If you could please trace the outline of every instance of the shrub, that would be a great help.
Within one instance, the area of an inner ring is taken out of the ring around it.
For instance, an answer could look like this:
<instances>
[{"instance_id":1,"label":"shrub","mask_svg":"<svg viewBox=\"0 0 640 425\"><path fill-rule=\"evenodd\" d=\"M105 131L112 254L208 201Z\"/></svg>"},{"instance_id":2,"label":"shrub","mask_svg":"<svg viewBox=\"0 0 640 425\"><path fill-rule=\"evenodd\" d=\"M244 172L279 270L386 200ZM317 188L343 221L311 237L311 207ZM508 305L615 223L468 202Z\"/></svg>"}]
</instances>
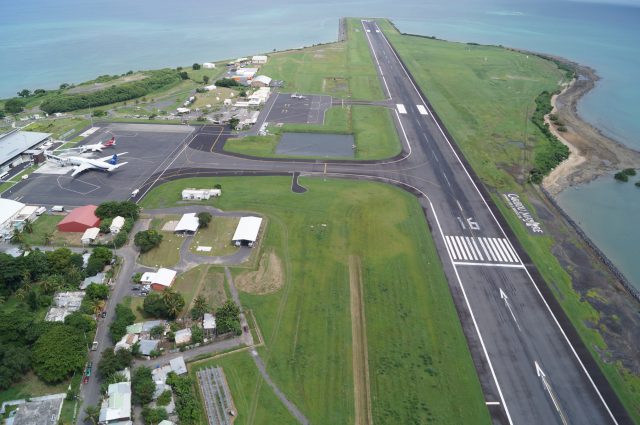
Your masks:
<instances>
[{"instance_id":1,"label":"shrub","mask_svg":"<svg viewBox=\"0 0 640 425\"><path fill-rule=\"evenodd\" d=\"M218 87L235 87L240 86L240 82L239 84L236 80L229 78L223 78L216 81L215 84Z\"/></svg>"},{"instance_id":2,"label":"shrub","mask_svg":"<svg viewBox=\"0 0 640 425\"><path fill-rule=\"evenodd\" d=\"M134 323L135 319L135 315L129 307L123 304L117 304L115 311L115 317L113 321L110 326L111 339L115 342L119 341L126 333L126 327Z\"/></svg>"},{"instance_id":3,"label":"shrub","mask_svg":"<svg viewBox=\"0 0 640 425\"><path fill-rule=\"evenodd\" d=\"M157 398L156 403L159 406L166 406L171 402L172 394L170 390L166 390L162 393L161 393L159 397Z\"/></svg>"},{"instance_id":4,"label":"shrub","mask_svg":"<svg viewBox=\"0 0 640 425\"><path fill-rule=\"evenodd\" d=\"M614 177L615 179L622 182L628 182L629 178L628 175L623 172L619 172L614 175Z\"/></svg>"},{"instance_id":5,"label":"shrub","mask_svg":"<svg viewBox=\"0 0 640 425\"><path fill-rule=\"evenodd\" d=\"M212 218L211 214L207 212L201 212L197 214L200 229L201 228L207 228Z\"/></svg>"},{"instance_id":6,"label":"shrub","mask_svg":"<svg viewBox=\"0 0 640 425\"><path fill-rule=\"evenodd\" d=\"M12 98L5 102L4 106L4 110L8 113L12 114L16 114L22 112L24 109L25 103L23 100L16 98Z\"/></svg>"},{"instance_id":7,"label":"shrub","mask_svg":"<svg viewBox=\"0 0 640 425\"><path fill-rule=\"evenodd\" d=\"M628 168L623 170L622 169L622 174L623 173L628 176L635 176L636 174L636 170L633 168Z\"/></svg>"},{"instance_id":8,"label":"shrub","mask_svg":"<svg viewBox=\"0 0 640 425\"><path fill-rule=\"evenodd\" d=\"M131 379L132 393L132 402L138 405L145 405L152 401L156 386L155 382L153 381L151 369L143 366L136 368Z\"/></svg>"},{"instance_id":9,"label":"shrub","mask_svg":"<svg viewBox=\"0 0 640 425\"><path fill-rule=\"evenodd\" d=\"M175 405L176 403L176 411L180 420L180 423L184 425L194 425L199 423L200 418L200 414L197 395L195 393L193 380L188 375L183 377L178 376L174 373L170 372L166 382L170 385L176 396Z\"/></svg>"},{"instance_id":10,"label":"shrub","mask_svg":"<svg viewBox=\"0 0 640 425\"><path fill-rule=\"evenodd\" d=\"M557 126L557 131L561 132L565 132L567 131L567 127L563 126L559 126L558 128Z\"/></svg>"},{"instance_id":11,"label":"shrub","mask_svg":"<svg viewBox=\"0 0 640 425\"><path fill-rule=\"evenodd\" d=\"M134 243L140 250L143 253L147 252L156 247L161 243L163 236L158 232L154 230L146 230L136 233L134 239Z\"/></svg>"}]
</instances>

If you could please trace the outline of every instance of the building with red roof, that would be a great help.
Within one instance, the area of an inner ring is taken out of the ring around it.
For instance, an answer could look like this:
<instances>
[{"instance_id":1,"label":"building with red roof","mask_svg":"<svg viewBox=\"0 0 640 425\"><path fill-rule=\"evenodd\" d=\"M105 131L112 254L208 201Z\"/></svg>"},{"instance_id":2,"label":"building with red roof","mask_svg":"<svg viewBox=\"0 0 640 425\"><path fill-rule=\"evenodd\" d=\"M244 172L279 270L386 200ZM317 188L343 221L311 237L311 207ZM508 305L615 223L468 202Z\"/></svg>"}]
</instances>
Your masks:
<instances>
[{"instance_id":1,"label":"building with red roof","mask_svg":"<svg viewBox=\"0 0 640 425\"><path fill-rule=\"evenodd\" d=\"M99 227L100 223L100 219L94 214L98 206L92 205L86 205L86 206L75 208L61 221L57 225L58 231L65 232L83 232L89 228L95 227Z\"/></svg>"}]
</instances>

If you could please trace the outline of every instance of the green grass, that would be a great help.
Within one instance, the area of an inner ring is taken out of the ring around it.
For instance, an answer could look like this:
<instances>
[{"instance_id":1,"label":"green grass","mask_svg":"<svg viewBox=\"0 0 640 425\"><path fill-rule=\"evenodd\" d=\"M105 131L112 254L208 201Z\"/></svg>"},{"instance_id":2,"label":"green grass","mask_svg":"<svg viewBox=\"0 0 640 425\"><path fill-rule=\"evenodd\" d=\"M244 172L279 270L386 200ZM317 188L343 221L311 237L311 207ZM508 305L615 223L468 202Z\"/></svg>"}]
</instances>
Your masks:
<instances>
[{"instance_id":1,"label":"green grass","mask_svg":"<svg viewBox=\"0 0 640 425\"><path fill-rule=\"evenodd\" d=\"M30 131L52 133L52 136L57 139L61 137L70 131L78 132L84 128L90 125L90 121L83 118L57 118L53 119L49 119L37 121L26 128L25 130Z\"/></svg>"},{"instance_id":2,"label":"green grass","mask_svg":"<svg viewBox=\"0 0 640 425\"><path fill-rule=\"evenodd\" d=\"M74 415L76 407L80 408L80 402L75 400L67 400L65 399L62 407L59 421L65 425L69 425L73 424ZM73 376L71 380L71 385L74 390L78 392L82 378L82 374L78 373Z\"/></svg>"},{"instance_id":3,"label":"green grass","mask_svg":"<svg viewBox=\"0 0 640 425\"><path fill-rule=\"evenodd\" d=\"M238 251L238 248L232 245L231 241L234 232L239 222L239 218L231 217L220 217L214 216L207 228L200 228L197 232L191 244L190 250L195 254L209 256L221 256L233 254ZM212 247L211 252L202 252L195 250L199 245Z\"/></svg>"},{"instance_id":4,"label":"green grass","mask_svg":"<svg viewBox=\"0 0 640 425\"><path fill-rule=\"evenodd\" d=\"M224 270L210 265L205 275L203 284L197 295L201 295L207 300L207 304L210 308L215 309L222 306L229 297L227 294L227 288L225 284L226 279L225 278Z\"/></svg>"},{"instance_id":5,"label":"green grass","mask_svg":"<svg viewBox=\"0 0 640 425\"><path fill-rule=\"evenodd\" d=\"M188 313L191 304L196 295L199 290L200 286L204 285L209 265L200 265L191 269L184 273L178 275L173 286L172 287L184 297L185 303L185 307L180 316L184 316Z\"/></svg>"},{"instance_id":6,"label":"green grass","mask_svg":"<svg viewBox=\"0 0 640 425\"><path fill-rule=\"evenodd\" d=\"M171 267L179 262L179 258L180 248L184 240L182 236L177 235L172 232L162 231L161 229L166 222L173 220L179 220L180 216L168 216L161 219L155 218L151 221L150 229L159 230L163 237L162 241L159 246L145 253L139 255L138 260L139 263L150 267Z\"/></svg>"},{"instance_id":7,"label":"green grass","mask_svg":"<svg viewBox=\"0 0 640 425\"><path fill-rule=\"evenodd\" d=\"M297 422L289 413L267 384L263 380L249 354L243 351L243 353L233 354L219 359L197 362L190 365L190 374L197 383L196 371L210 367L222 367L228 383L237 412L237 416L234 422L235 425L288 424L296 424ZM203 407L201 422L206 423L205 411ZM196 385L200 397L202 397L199 389Z\"/></svg>"},{"instance_id":8,"label":"green grass","mask_svg":"<svg viewBox=\"0 0 640 425\"><path fill-rule=\"evenodd\" d=\"M276 148L282 133L289 132L301 132L333 134L353 134L357 148L355 159L362 160L384 159L397 155L400 151L400 143L392 118L388 109L381 107L356 105L349 107L333 107L327 110L324 125L304 124L287 124L280 128L270 127L271 135L267 136L251 136L238 139L229 139L224 146L225 151L261 157L293 157L289 156L276 154Z\"/></svg>"},{"instance_id":9,"label":"green grass","mask_svg":"<svg viewBox=\"0 0 640 425\"><path fill-rule=\"evenodd\" d=\"M290 179L282 177L220 178L227 195L214 201L217 207L227 210L253 210L265 215L270 220L261 245L266 249L274 249L284 263L285 285L278 293L262 296L241 294L243 305L254 312L266 341L263 353L270 374L280 388L302 410L312 423L352 423L354 419L348 255L358 255L362 260L370 373L374 422L404 423L433 421L440 424L490 423L476 374L445 279L422 212L414 197L396 188L376 183L304 178L301 183L310 190L303 195L290 192ZM142 201L145 208L169 206L183 187L200 187L208 179L185 179L167 183L155 189ZM380 208L380 199L384 199L385 208Z\"/></svg>"},{"instance_id":10,"label":"green grass","mask_svg":"<svg viewBox=\"0 0 640 425\"><path fill-rule=\"evenodd\" d=\"M521 185L533 164L533 152L541 150L549 143L529 120L535 109L535 99L543 90L554 91L565 75L550 61L497 47L460 44L409 36L401 36L385 21L379 21L381 25L473 167L486 185L498 192L514 191L521 194L521 200L527 204L529 196L539 196L530 187ZM584 300L573 290L571 278L553 254L557 242L550 236L531 236L498 196L493 198L547 283L556 296L574 326L636 423L640 423L640 378L624 369L620 363L603 362L600 353L607 352L607 345L598 331L602 313L595 308L588 297ZM525 141L526 128L527 151L525 156L521 144L512 141Z\"/></svg>"},{"instance_id":11,"label":"green grass","mask_svg":"<svg viewBox=\"0 0 640 425\"><path fill-rule=\"evenodd\" d=\"M6 401L36 397L52 394L65 393L69 384L69 380L56 385L48 385L41 381L34 373L30 371L25 375L23 379L8 389L0 392L0 404Z\"/></svg>"},{"instance_id":12,"label":"green grass","mask_svg":"<svg viewBox=\"0 0 640 425\"><path fill-rule=\"evenodd\" d=\"M50 245L63 245L65 241L56 234L56 225L65 217L62 215L55 215L43 214L35 220L32 224L33 229L32 233L23 233L25 240L25 242L33 246L44 245L44 235L48 233L52 234Z\"/></svg>"},{"instance_id":13,"label":"green grass","mask_svg":"<svg viewBox=\"0 0 640 425\"><path fill-rule=\"evenodd\" d=\"M261 67L260 72L277 80L285 80L284 90L288 92L298 92L312 94L323 94L339 97L368 100L380 100L384 98L372 60L369 53L367 41L361 28L360 21L356 19L348 19L348 42L326 44L304 49L269 54L269 61Z\"/></svg>"}]
</instances>

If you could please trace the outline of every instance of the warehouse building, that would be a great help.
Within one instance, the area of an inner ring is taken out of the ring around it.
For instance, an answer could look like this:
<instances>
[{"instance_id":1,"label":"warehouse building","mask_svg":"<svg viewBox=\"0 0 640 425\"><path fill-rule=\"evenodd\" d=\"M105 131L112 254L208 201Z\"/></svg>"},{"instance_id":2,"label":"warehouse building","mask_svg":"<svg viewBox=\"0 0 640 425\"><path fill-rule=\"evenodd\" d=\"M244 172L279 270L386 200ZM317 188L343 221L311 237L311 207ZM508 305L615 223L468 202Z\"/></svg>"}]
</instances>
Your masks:
<instances>
[{"instance_id":1,"label":"warehouse building","mask_svg":"<svg viewBox=\"0 0 640 425\"><path fill-rule=\"evenodd\" d=\"M269 87L271 83L272 79L270 77L263 75L259 75L255 77L254 77L251 82L251 86L256 88L263 87Z\"/></svg>"},{"instance_id":2,"label":"warehouse building","mask_svg":"<svg viewBox=\"0 0 640 425\"><path fill-rule=\"evenodd\" d=\"M169 287L174 283L177 272L173 270L165 268L161 268L156 272L146 272L142 275L141 279L141 283L145 284L150 285L153 290L157 291L161 291Z\"/></svg>"},{"instance_id":3,"label":"warehouse building","mask_svg":"<svg viewBox=\"0 0 640 425\"><path fill-rule=\"evenodd\" d=\"M257 65L266 64L268 59L269 58L265 55L254 55L256 56L252 56L252 60L251 61L252 63Z\"/></svg>"},{"instance_id":4,"label":"warehouse building","mask_svg":"<svg viewBox=\"0 0 640 425\"><path fill-rule=\"evenodd\" d=\"M27 220L33 222L37 217L36 213L39 207L35 206L26 206L25 204L9 199L0 198L0 239L10 239L15 229L21 230Z\"/></svg>"},{"instance_id":5,"label":"warehouse building","mask_svg":"<svg viewBox=\"0 0 640 425\"><path fill-rule=\"evenodd\" d=\"M6 134L0 135L0 175L25 162L32 160L31 155L24 153L29 150L34 150L46 142L51 140L51 133L30 132L26 131L14 130Z\"/></svg>"},{"instance_id":6,"label":"warehouse building","mask_svg":"<svg viewBox=\"0 0 640 425\"><path fill-rule=\"evenodd\" d=\"M207 200L213 197L217 197L221 196L221 189L202 189L188 188L183 190L182 191L182 200Z\"/></svg>"},{"instance_id":7,"label":"warehouse building","mask_svg":"<svg viewBox=\"0 0 640 425\"><path fill-rule=\"evenodd\" d=\"M88 229L94 227L99 227L100 223L100 219L94 214L98 206L92 205L86 205L86 206L75 208L61 221L57 225L57 229L62 232L84 232Z\"/></svg>"},{"instance_id":8,"label":"warehouse building","mask_svg":"<svg viewBox=\"0 0 640 425\"><path fill-rule=\"evenodd\" d=\"M185 213L181 218L177 224L174 230L175 233L188 234L194 234L198 230L199 224L199 220L196 213Z\"/></svg>"},{"instance_id":9,"label":"warehouse building","mask_svg":"<svg viewBox=\"0 0 640 425\"><path fill-rule=\"evenodd\" d=\"M232 238L232 241L235 246L241 246L243 245L253 247L258 237L262 221L262 218L258 217L242 217L240 220Z\"/></svg>"},{"instance_id":10,"label":"warehouse building","mask_svg":"<svg viewBox=\"0 0 640 425\"><path fill-rule=\"evenodd\" d=\"M214 63L208 62L204 62L202 65L203 68L206 69L212 69L216 68L216 64Z\"/></svg>"}]
</instances>

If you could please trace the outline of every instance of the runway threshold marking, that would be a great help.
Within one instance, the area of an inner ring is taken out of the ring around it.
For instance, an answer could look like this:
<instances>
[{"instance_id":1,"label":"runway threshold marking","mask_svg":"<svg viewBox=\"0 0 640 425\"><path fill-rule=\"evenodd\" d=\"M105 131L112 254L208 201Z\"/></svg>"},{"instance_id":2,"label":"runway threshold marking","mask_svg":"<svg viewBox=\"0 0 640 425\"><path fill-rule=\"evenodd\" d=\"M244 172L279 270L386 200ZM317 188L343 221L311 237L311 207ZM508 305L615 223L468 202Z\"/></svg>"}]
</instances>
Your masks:
<instances>
[{"instance_id":1,"label":"runway threshold marking","mask_svg":"<svg viewBox=\"0 0 640 425\"><path fill-rule=\"evenodd\" d=\"M397 104L396 106L399 113L402 114L407 114L407 111L404 105L402 104Z\"/></svg>"},{"instance_id":2,"label":"runway threshold marking","mask_svg":"<svg viewBox=\"0 0 640 425\"><path fill-rule=\"evenodd\" d=\"M445 244L452 258L456 264L471 265L485 264L494 265L500 265L504 264L511 265L516 264L520 266L521 262L510 246L509 242L503 238L480 237L458 236L444 236Z\"/></svg>"},{"instance_id":3,"label":"runway threshold marking","mask_svg":"<svg viewBox=\"0 0 640 425\"><path fill-rule=\"evenodd\" d=\"M428 113L424 105L420 104L416 105L418 110L421 115L428 115Z\"/></svg>"}]
</instances>

